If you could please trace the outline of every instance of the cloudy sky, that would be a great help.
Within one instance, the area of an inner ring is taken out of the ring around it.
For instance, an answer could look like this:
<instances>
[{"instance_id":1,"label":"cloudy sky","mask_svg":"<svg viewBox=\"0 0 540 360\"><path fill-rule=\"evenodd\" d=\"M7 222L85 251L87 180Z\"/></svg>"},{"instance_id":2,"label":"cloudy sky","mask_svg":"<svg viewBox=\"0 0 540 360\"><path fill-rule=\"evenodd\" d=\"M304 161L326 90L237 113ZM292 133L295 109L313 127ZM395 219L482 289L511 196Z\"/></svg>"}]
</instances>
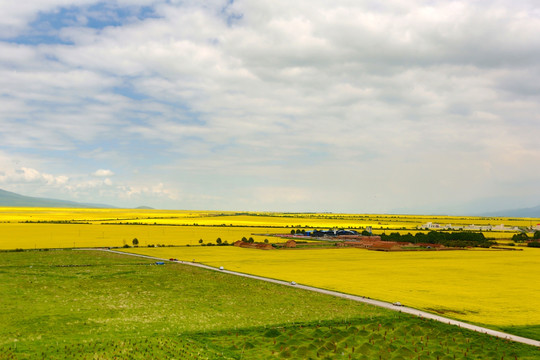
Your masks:
<instances>
[{"instance_id":1,"label":"cloudy sky","mask_svg":"<svg viewBox=\"0 0 540 360\"><path fill-rule=\"evenodd\" d=\"M466 213L539 205L540 199L540 7L535 0L464 1L258 0L199 1L153 0L80 1L64 0L0 0L0 188L28 195L127 206L149 205L157 208L196 209L359 212Z\"/></svg>"}]
</instances>

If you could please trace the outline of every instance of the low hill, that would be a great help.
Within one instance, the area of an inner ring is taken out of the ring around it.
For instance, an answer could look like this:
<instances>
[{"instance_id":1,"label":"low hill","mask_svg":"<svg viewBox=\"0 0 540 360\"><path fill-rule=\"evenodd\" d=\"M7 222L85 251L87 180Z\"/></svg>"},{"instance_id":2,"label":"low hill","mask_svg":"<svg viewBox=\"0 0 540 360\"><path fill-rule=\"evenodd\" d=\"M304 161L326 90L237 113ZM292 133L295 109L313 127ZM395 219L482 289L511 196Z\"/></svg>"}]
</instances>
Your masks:
<instances>
[{"instance_id":1,"label":"low hill","mask_svg":"<svg viewBox=\"0 0 540 360\"><path fill-rule=\"evenodd\" d=\"M517 209L503 210L495 211L482 214L482 216L494 216L509 217L532 218L540 218L540 205L534 207Z\"/></svg>"},{"instance_id":2,"label":"low hill","mask_svg":"<svg viewBox=\"0 0 540 360\"><path fill-rule=\"evenodd\" d=\"M113 206L102 204L84 203L62 200L45 198L31 197L18 194L0 189L0 206L7 207L52 207L75 208L115 208Z\"/></svg>"}]
</instances>

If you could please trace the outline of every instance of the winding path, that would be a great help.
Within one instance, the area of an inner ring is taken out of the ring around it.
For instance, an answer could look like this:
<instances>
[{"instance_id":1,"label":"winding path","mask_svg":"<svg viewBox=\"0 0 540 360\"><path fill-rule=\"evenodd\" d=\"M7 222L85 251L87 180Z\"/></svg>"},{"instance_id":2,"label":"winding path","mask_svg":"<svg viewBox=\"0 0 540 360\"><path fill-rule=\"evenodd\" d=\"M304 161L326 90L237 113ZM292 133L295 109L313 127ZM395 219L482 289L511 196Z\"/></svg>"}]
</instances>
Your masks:
<instances>
[{"instance_id":1,"label":"winding path","mask_svg":"<svg viewBox=\"0 0 540 360\"><path fill-rule=\"evenodd\" d=\"M171 261L174 262L206 269L263 281L320 293L364 303L404 313L453 325L470 330L508 340L522 343L538 347L540 347L540 341L535 340L514 335L490 329L447 318L412 308L403 306L397 306L387 302L367 298L309 286L254 275L231 271L193 262L179 261ZM144 258L161 261L170 261L169 259L165 259L144 255L125 252L106 249L78 249L81 250L96 250Z\"/></svg>"}]
</instances>

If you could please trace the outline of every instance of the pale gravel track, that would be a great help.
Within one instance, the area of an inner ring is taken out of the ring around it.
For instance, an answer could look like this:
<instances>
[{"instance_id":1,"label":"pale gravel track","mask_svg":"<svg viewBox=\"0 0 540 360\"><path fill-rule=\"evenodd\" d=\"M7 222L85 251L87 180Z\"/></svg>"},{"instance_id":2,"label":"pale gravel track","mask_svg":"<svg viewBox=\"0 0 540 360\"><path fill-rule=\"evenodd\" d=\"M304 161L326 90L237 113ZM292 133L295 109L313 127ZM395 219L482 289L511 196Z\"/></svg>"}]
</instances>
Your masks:
<instances>
[{"instance_id":1,"label":"pale gravel track","mask_svg":"<svg viewBox=\"0 0 540 360\"><path fill-rule=\"evenodd\" d=\"M248 274L222 269L194 262L178 261L171 261L171 262L183 264L243 277L269 282L277 284L301 289L364 303L379 307L428 319L434 320L439 322L457 326L462 328L508 340L535 346L540 348L540 341L534 340L474 325L415 309L403 306L396 306L390 303L363 297L299 284L293 284L290 282L279 280ZM90 249L76 249L79 250L95 250L145 258L160 261L170 261L169 259L165 259L144 255L106 249Z\"/></svg>"}]
</instances>

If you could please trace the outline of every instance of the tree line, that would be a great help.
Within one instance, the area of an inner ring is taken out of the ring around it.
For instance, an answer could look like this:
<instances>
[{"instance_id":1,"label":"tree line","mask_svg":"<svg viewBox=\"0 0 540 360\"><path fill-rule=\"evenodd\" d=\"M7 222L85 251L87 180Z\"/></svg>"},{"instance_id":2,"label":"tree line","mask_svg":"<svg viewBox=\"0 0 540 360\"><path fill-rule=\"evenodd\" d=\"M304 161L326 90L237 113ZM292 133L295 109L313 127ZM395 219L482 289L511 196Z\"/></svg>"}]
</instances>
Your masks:
<instances>
[{"instance_id":1,"label":"tree line","mask_svg":"<svg viewBox=\"0 0 540 360\"><path fill-rule=\"evenodd\" d=\"M389 234L381 234L381 240L386 241L409 242L415 244L421 243L434 244L441 244L448 247L484 247L486 248L496 244L496 243L485 238L484 233L474 232L445 232L431 231L427 233L423 233L419 232L414 235L410 233L403 235L397 232Z\"/></svg>"},{"instance_id":2,"label":"tree line","mask_svg":"<svg viewBox=\"0 0 540 360\"><path fill-rule=\"evenodd\" d=\"M540 231L539 230L535 231L531 239L526 233L521 233L515 234L512 238L513 241L520 243L527 242L527 246L530 247L540 248Z\"/></svg>"}]
</instances>

